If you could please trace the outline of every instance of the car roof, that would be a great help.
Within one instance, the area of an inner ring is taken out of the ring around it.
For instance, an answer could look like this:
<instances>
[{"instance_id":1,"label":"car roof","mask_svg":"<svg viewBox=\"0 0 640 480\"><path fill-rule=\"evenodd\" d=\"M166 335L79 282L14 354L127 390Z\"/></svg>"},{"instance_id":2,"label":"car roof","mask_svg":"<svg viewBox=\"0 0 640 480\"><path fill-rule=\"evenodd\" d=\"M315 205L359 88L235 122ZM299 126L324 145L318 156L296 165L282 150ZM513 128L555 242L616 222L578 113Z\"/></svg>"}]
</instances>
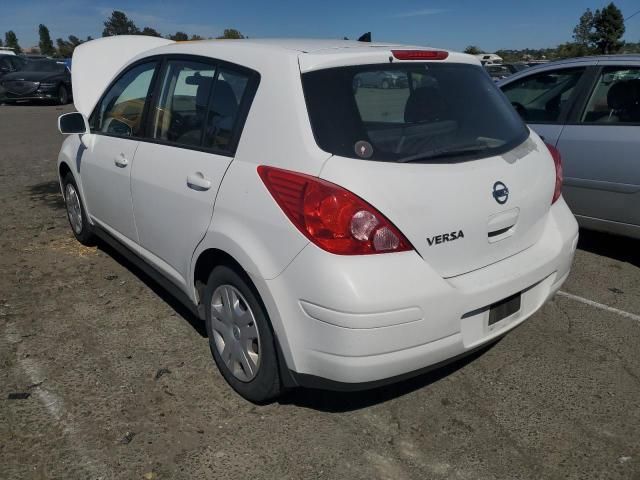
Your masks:
<instances>
[{"instance_id":1,"label":"car roof","mask_svg":"<svg viewBox=\"0 0 640 480\"><path fill-rule=\"evenodd\" d=\"M640 61L640 54L619 54L615 55L597 55L593 56L577 57L536 64L509 77L498 82L498 86L501 87L519 79L529 76L538 72L542 72L560 67L569 66L591 66L596 65L601 62L632 62L635 64Z\"/></svg>"},{"instance_id":2,"label":"car roof","mask_svg":"<svg viewBox=\"0 0 640 480\"><path fill-rule=\"evenodd\" d=\"M383 63L388 62L390 48L407 49L442 50L424 46L417 46L378 42L363 42L347 40L282 38L266 38L268 39L208 40L173 42L141 53L137 59L159 54L186 54L207 56L236 63L258 70L267 62L294 61L299 64L301 73L321 68L369 63ZM448 51L447 61L479 64L478 60L470 55Z\"/></svg>"}]
</instances>

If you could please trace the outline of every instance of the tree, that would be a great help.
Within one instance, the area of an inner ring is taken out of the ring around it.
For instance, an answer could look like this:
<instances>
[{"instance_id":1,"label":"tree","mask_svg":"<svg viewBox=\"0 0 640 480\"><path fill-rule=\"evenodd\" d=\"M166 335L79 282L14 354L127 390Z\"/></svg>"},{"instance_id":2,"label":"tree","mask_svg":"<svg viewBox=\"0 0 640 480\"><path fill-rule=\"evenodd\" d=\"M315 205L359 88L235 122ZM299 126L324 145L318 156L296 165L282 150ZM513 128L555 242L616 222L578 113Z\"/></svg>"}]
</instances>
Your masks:
<instances>
[{"instance_id":1,"label":"tree","mask_svg":"<svg viewBox=\"0 0 640 480\"><path fill-rule=\"evenodd\" d=\"M74 49L79 45L84 42L74 35L70 35L67 40L60 38L56 39L57 49L57 56L63 58L70 58L73 54Z\"/></svg>"},{"instance_id":2,"label":"tree","mask_svg":"<svg viewBox=\"0 0 640 480\"><path fill-rule=\"evenodd\" d=\"M3 42L1 38L0 41L0 47L3 47Z\"/></svg>"},{"instance_id":3,"label":"tree","mask_svg":"<svg viewBox=\"0 0 640 480\"><path fill-rule=\"evenodd\" d=\"M140 33L141 35L157 37L161 37L162 35L154 29L150 27L144 27L142 31Z\"/></svg>"},{"instance_id":4,"label":"tree","mask_svg":"<svg viewBox=\"0 0 640 480\"><path fill-rule=\"evenodd\" d=\"M588 7L587 9L580 18L578 23L573 31L573 36L575 43L587 48L589 47L593 39L594 17L593 13Z\"/></svg>"},{"instance_id":5,"label":"tree","mask_svg":"<svg viewBox=\"0 0 640 480\"><path fill-rule=\"evenodd\" d=\"M242 39L246 37L240 33L237 29L225 29L222 36L216 37L219 39Z\"/></svg>"},{"instance_id":6,"label":"tree","mask_svg":"<svg viewBox=\"0 0 640 480\"><path fill-rule=\"evenodd\" d=\"M16 36L15 32L10 30L10 31L6 32L5 35L5 46L14 50L16 54L23 52L18 42L17 36Z\"/></svg>"},{"instance_id":7,"label":"tree","mask_svg":"<svg viewBox=\"0 0 640 480\"><path fill-rule=\"evenodd\" d=\"M54 48L52 38L51 40L49 29L43 24L39 24L39 48L42 55L50 56L56 53Z\"/></svg>"},{"instance_id":8,"label":"tree","mask_svg":"<svg viewBox=\"0 0 640 480\"><path fill-rule=\"evenodd\" d=\"M196 34L193 34L190 39L192 41L203 40L205 39L201 36Z\"/></svg>"},{"instance_id":9,"label":"tree","mask_svg":"<svg viewBox=\"0 0 640 480\"><path fill-rule=\"evenodd\" d=\"M482 49L481 50L478 46L472 45L470 45L465 48L464 53L475 55L479 54L484 53Z\"/></svg>"},{"instance_id":10,"label":"tree","mask_svg":"<svg viewBox=\"0 0 640 480\"><path fill-rule=\"evenodd\" d=\"M170 35L169 38L170 39L174 41L185 41L189 40L189 38L187 34L183 32L177 31L174 35Z\"/></svg>"},{"instance_id":11,"label":"tree","mask_svg":"<svg viewBox=\"0 0 640 480\"><path fill-rule=\"evenodd\" d=\"M624 44L620 40L625 31L624 18L621 11L612 2L601 10L596 10L593 21L593 25L594 31L592 39L598 52L605 54L615 53L621 49Z\"/></svg>"},{"instance_id":12,"label":"tree","mask_svg":"<svg viewBox=\"0 0 640 480\"><path fill-rule=\"evenodd\" d=\"M140 33L138 28L131 19L130 21L125 13L120 11L114 10L109 18L104 23L104 29L102 35L103 37L119 35L134 35Z\"/></svg>"}]
</instances>

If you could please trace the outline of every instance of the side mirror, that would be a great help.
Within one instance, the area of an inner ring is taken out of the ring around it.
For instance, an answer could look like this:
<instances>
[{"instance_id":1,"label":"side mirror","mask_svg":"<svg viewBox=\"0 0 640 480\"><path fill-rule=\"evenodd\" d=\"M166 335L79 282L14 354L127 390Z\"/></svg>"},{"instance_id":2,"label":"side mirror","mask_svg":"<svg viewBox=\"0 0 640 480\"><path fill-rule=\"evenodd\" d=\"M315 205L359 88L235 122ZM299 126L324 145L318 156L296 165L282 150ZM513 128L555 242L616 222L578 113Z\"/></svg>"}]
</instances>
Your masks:
<instances>
[{"instance_id":1,"label":"side mirror","mask_svg":"<svg viewBox=\"0 0 640 480\"><path fill-rule=\"evenodd\" d=\"M88 122L85 116L78 112L65 113L58 118L58 128L61 134L65 135L90 133L90 130Z\"/></svg>"}]
</instances>

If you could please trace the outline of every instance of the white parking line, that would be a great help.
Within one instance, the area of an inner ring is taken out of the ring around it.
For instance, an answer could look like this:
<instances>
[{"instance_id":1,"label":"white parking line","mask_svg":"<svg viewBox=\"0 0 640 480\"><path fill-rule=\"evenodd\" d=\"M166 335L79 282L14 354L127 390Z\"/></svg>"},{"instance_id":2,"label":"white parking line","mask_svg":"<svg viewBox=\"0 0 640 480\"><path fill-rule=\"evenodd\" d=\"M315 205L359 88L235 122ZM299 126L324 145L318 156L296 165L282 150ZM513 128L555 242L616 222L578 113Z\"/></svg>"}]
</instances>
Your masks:
<instances>
[{"instance_id":1,"label":"white parking line","mask_svg":"<svg viewBox=\"0 0 640 480\"><path fill-rule=\"evenodd\" d=\"M613 313L617 314L623 317L628 318L635 321L640 322L640 315L638 315L628 312L603 304L563 291L558 291L557 294L558 295L568 298L593 307Z\"/></svg>"}]
</instances>

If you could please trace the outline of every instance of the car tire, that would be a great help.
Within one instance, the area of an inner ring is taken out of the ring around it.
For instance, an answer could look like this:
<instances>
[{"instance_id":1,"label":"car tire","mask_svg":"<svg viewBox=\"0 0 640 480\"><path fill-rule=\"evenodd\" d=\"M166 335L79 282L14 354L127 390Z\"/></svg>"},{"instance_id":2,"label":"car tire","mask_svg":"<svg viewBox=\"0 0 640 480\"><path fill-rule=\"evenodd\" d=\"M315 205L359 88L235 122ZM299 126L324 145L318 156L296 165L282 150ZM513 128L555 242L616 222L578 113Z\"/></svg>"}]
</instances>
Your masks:
<instances>
[{"instance_id":1,"label":"car tire","mask_svg":"<svg viewBox=\"0 0 640 480\"><path fill-rule=\"evenodd\" d=\"M274 334L265 308L253 284L245 273L222 264L212 270L204 290L206 326L211 351L218 369L229 385L240 395L251 402L263 404L279 396L282 392Z\"/></svg>"},{"instance_id":2,"label":"car tire","mask_svg":"<svg viewBox=\"0 0 640 480\"><path fill-rule=\"evenodd\" d=\"M381 84L381 87L384 89L388 89L390 87L390 83L386 80L383 80Z\"/></svg>"},{"instance_id":3,"label":"car tire","mask_svg":"<svg viewBox=\"0 0 640 480\"><path fill-rule=\"evenodd\" d=\"M82 244L87 246L91 246L95 245L95 236L91 226L88 221L88 217L78 189L77 184L71 172L68 172L64 177L62 182L63 188L63 196L67 213L67 217L72 231L76 239Z\"/></svg>"},{"instance_id":4,"label":"car tire","mask_svg":"<svg viewBox=\"0 0 640 480\"><path fill-rule=\"evenodd\" d=\"M58 89L57 98L57 103L60 105L66 105L69 101L69 94L66 87L64 85L60 85Z\"/></svg>"}]
</instances>

